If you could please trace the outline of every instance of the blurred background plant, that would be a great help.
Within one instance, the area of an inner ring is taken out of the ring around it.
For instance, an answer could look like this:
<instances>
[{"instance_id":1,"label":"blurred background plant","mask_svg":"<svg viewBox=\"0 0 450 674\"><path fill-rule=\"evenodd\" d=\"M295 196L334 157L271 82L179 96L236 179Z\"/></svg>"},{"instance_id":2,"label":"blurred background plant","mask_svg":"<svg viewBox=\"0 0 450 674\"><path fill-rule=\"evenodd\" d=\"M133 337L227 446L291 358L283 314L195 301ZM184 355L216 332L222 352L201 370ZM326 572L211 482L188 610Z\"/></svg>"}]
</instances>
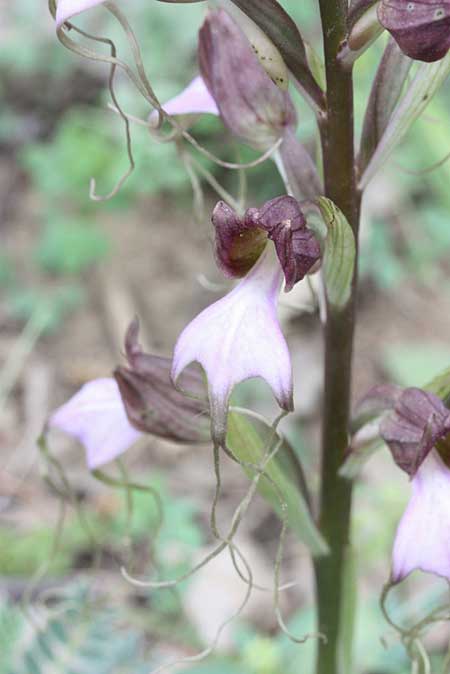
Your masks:
<instances>
[{"instance_id":1,"label":"blurred background plant","mask_svg":"<svg viewBox=\"0 0 450 674\"><path fill-rule=\"evenodd\" d=\"M120 357L123 331L135 312L142 317L145 341L160 353L170 353L176 334L194 309L206 305L223 282L212 261L208 212L215 195L205 186L206 211L200 223L194 217L190 179L172 143L157 143L142 126L132 125L136 169L115 198L102 204L89 200L89 182L94 176L99 194L107 194L127 168L123 123L108 107L107 72L103 67L81 61L58 45L44 1L18 0L3 7L0 25L0 218L1 235L0 272L2 336L0 340L0 437L3 468L0 474L0 671L10 674L50 672L144 673L168 654L192 653L209 639L201 612L219 613L223 597L234 585L223 569L208 578L216 587L211 596L192 580L175 591L141 590L116 579L129 558L145 576L150 561L158 559L167 578L184 572L208 544L206 511L213 489L209 454L146 443L130 460L161 493L165 513L163 528L153 542L156 513L147 494L134 494L130 527L126 522L126 497L86 476L80 451L62 439L58 445L85 520L71 510L60 533L57 528L58 495L37 476L36 438L49 411L90 377L108 374ZM450 161L426 172L450 151L448 136L450 92L445 86L367 193L363 210L361 315L356 350L356 393L389 376L402 385L422 384L449 364L450 292L449 278L450 224ZM358 562L363 578L355 671L364 674L407 674L409 661L384 622L378 607L377 589L387 577L391 539L408 490L382 452L366 466L358 489L354 530L360 541ZM196 34L204 12L202 5L172 5L134 0L126 12L137 31L153 86L162 102L180 91L196 73ZM185 670L191 674L294 674L292 648L303 648L303 674L311 672L315 642L296 647L255 610L237 621L225 646L210 659ZM283 319L292 335L293 360L302 375L295 421L286 431L302 443L305 464L313 471L316 464L317 404L320 398L320 341L317 327L297 310L305 300L300 297L284 309ZM302 584L286 602L291 628L300 634L312 628L310 574L297 542L289 544L287 557L290 574L305 570ZM259 500L243 534L255 557L273 556L278 524ZM236 161L236 152L218 121L204 116L193 129L194 136L226 160ZM248 171L249 203L257 203L283 192L270 161ZM357 62L357 109L360 121L383 43L383 38ZM283 4L313 43L319 39L316 3L284 0ZM124 110L144 119L149 111L120 76L116 89ZM238 177L199 156L197 161L231 192L238 190ZM302 140L312 141L314 121L306 105L297 96ZM88 18L90 26L119 38L115 24L99 9ZM230 468L224 508L228 511L245 482ZM264 389L248 383L240 389L240 400L257 399L262 409L269 409ZM393 611L407 619L417 607L408 606L408 582L395 599ZM439 631L430 641L437 663L443 661L445 637ZM435 587L424 583L421 604L428 608L435 600ZM256 154L239 146L239 159L246 162ZM199 279L193 296L186 279Z\"/></svg>"}]
</instances>

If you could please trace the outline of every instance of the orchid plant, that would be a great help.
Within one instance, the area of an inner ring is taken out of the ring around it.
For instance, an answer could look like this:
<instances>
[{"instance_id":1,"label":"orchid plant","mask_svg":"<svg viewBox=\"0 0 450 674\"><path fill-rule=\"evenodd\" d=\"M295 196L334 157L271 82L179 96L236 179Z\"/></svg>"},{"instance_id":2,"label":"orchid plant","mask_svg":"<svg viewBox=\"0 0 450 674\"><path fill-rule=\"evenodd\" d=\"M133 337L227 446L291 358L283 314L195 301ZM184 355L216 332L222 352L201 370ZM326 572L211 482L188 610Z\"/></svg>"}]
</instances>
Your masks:
<instances>
[{"instance_id":1,"label":"orchid plant","mask_svg":"<svg viewBox=\"0 0 450 674\"><path fill-rule=\"evenodd\" d=\"M126 4L103 0L49 0L60 43L81 56L109 64L113 106L125 124L130 162L133 169L130 125L134 120L121 109L114 90L114 73L121 68L148 104L148 118L142 121L155 139L175 142L189 169L195 167L221 197L211 215L216 263L227 278L238 280L229 292L194 318L177 339L171 359L144 353L138 342L138 322L133 320L125 338L126 366L118 366L112 378L90 381L48 419L46 433L56 427L80 441L86 449L88 469L95 471L122 454L144 433L182 443L212 443L217 473L221 454L239 462L252 480L247 501L241 503L227 536L219 532L213 515L212 526L220 551L228 547L233 557L241 560L238 572L251 590L251 574L233 538L254 490L260 489L283 520L283 532L290 527L308 544L314 557L317 603L317 674L351 674L352 631L345 568L351 548L350 533L353 482L359 466L383 443L390 449L395 464L410 476L412 495L393 542L392 570L383 595L416 569L450 579L450 373L421 388L403 390L393 385L377 386L351 409L352 355L358 283L358 237L362 194L450 73L450 2L443 0L352 0L309 0L319 5L323 36L323 61L278 0L227 0L205 3L205 18L198 35L198 76L174 99L161 104L147 76L137 40L126 18ZM299 282L313 285L325 343L325 377L323 386L321 485L319 501L311 505L308 481L295 448L290 454L297 480L276 457L288 446L278 426L281 418L292 411L295 374L276 310L281 292L290 292ZM271 160L284 182L286 192L263 204L246 204L228 194L192 157L199 151L226 168L241 170ZM257 160L246 165L226 163L201 146L189 130L199 115L219 116L230 135L259 153ZM121 60L113 43L109 57L75 38L104 41L76 28L78 14L104 8L118 20L132 48L134 67ZM354 140L353 69L359 57L385 32L386 45L369 95L361 138ZM267 382L281 411L274 423L267 422L254 411L237 409L232 402L233 391L240 382L257 376ZM298 116L291 93L296 88L317 117L317 143L311 152L297 138ZM430 671L416 632L401 631L416 671ZM278 607L279 563L275 572L275 607L281 629L286 629ZM263 441L254 449L254 430ZM168 586L170 581L154 582L148 586Z\"/></svg>"}]
</instances>

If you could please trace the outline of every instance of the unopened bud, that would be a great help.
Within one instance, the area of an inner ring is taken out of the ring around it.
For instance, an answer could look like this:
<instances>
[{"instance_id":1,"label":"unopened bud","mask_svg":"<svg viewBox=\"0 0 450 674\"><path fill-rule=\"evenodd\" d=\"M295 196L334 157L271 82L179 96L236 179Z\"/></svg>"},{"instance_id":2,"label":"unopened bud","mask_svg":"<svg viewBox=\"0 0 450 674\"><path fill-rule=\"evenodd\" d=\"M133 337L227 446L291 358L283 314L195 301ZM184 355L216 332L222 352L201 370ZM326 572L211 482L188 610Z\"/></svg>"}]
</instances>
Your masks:
<instances>
[{"instance_id":1,"label":"unopened bud","mask_svg":"<svg viewBox=\"0 0 450 674\"><path fill-rule=\"evenodd\" d=\"M296 125L296 112L288 93L276 86L261 64L245 34L233 19L224 10L220 9L209 13L200 31L199 38L199 63L203 78L220 111L223 120L232 133L254 148L265 151L279 140L287 128Z\"/></svg>"}]
</instances>

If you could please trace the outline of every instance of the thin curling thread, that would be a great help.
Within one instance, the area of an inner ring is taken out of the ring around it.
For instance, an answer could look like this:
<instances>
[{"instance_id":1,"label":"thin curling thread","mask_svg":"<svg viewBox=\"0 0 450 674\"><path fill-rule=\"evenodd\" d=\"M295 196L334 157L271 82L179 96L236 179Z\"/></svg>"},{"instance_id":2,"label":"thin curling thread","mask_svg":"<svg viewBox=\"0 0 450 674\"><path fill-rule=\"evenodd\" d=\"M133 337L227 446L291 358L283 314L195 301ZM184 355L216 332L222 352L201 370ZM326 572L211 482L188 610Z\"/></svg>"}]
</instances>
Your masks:
<instances>
[{"instance_id":1,"label":"thin curling thread","mask_svg":"<svg viewBox=\"0 0 450 674\"><path fill-rule=\"evenodd\" d=\"M247 571L249 580L244 598L237 610L222 623L217 630L214 638L210 645L198 654L173 660L163 664L155 669L151 670L150 674L158 674L167 669L171 669L176 666L184 664L188 664L202 661L212 654L216 648L224 629L241 615L247 604L250 598L253 586L251 569L247 561L235 544L230 543L234 548L236 553L239 556Z\"/></svg>"},{"instance_id":2,"label":"thin curling thread","mask_svg":"<svg viewBox=\"0 0 450 674\"><path fill-rule=\"evenodd\" d=\"M129 120L123 112L116 95L114 86L114 82L117 66L116 64L111 64L110 69L110 73L108 81L108 87L111 98L116 108L124 123L125 129L127 154L129 162L129 167L117 182L113 189L106 195L102 196L96 195L96 183L95 178L91 178L89 195L91 200L99 202L106 201L112 198L118 193L125 182L135 169L135 164L132 147L132 143ZM112 57L117 55L115 44L110 40L106 40L110 45ZM99 40L96 38L92 37L92 39Z\"/></svg>"},{"instance_id":3,"label":"thin curling thread","mask_svg":"<svg viewBox=\"0 0 450 674\"><path fill-rule=\"evenodd\" d=\"M125 529L128 533L126 543L128 548L131 546L132 540L130 535L133 518L134 507L133 492L126 467L123 461L118 457L116 464L119 470L125 493L126 512L125 513ZM153 543L153 536L152 541Z\"/></svg>"},{"instance_id":4,"label":"thin curling thread","mask_svg":"<svg viewBox=\"0 0 450 674\"><path fill-rule=\"evenodd\" d=\"M255 167L270 157L278 148L282 144L283 138L278 139L270 148L254 161L241 165L221 160L201 145L189 132L182 128L174 118L165 113L153 89L147 76L139 44L131 27L126 17L116 4L109 0L103 4L115 17L120 23L125 33L131 49L137 70L140 78L149 95L158 103L155 106L159 113L159 124L162 116L166 118L176 131L181 132L182 136L195 148L217 164L225 168L235 169Z\"/></svg>"},{"instance_id":5,"label":"thin curling thread","mask_svg":"<svg viewBox=\"0 0 450 674\"><path fill-rule=\"evenodd\" d=\"M311 495L308 490L306 477L300 460L295 453L293 456L289 451L291 458L295 460L297 475L297 483L307 504L311 511L311 506L312 500ZM250 409L238 406L230 406L230 411L243 415L256 420L264 425L268 428L272 428L272 425L267 418L255 411ZM287 443L283 433L277 430L277 435L285 443L287 448L291 449L289 443Z\"/></svg>"},{"instance_id":6,"label":"thin curling thread","mask_svg":"<svg viewBox=\"0 0 450 674\"><path fill-rule=\"evenodd\" d=\"M121 68L149 104L158 111L159 117L167 120L173 128L173 133L164 140L168 143L180 134L197 150L219 166L233 170L239 170L256 167L272 156L282 143L282 138L278 139L269 149L253 161L241 164L226 162L207 150L187 131L181 127L175 119L165 113L150 83L146 74L139 45L133 32L125 16L113 2L104 2L105 7L120 23L125 33L132 52L138 74L137 76L127 64L117 57L116 50L108 57L81 46L67 36L63 29L58 30L58 38L63 45L71 51L87 59L107 63L111 66L111 71L115 67ZM134 168L134 162L132 158L130 133L128 125L129 121L136 121L147 126L153 132L151 125L123 113L110 86L111 93L116 110L127 123L126 129L127 137L127 146L130 163L130 168L118 183L113 191L105 197L96 197L94 190L96 185L91 182L90 196L97 200L105 200L115 195ZM112 41L105 38L97 38L79 29L70 22L65 22L65 26L92 40L105 43L113 46Z\"/></svg>"},{"instance_id":7,"label":"thin curling thread","mask_svg":"<svg viewBox=\"0 0 450 674\"><path fill-rule=\"evenodd\" d=\"M431 664L427 653L422 643L421 638L422 634L426 628L433 624L441 622L446 622L450 620L450 607L447 605L438 607L432 611L424 618L408 629L393 620L387 608L387 600L390 592L396 585L390 581L384 587L380 599L380 608L387 623L398 633L403 644L411 660L412 668L412 673L431 674ZM445 668L443 674L445 674Z\"/></svg>"},{"instance_id":8,"label":"thin curling thread","mask_svg":"<svg viewBox=\"0 0 450 674\"><path fill-rule=\"evenodd\" d=\"M239 214L243 215L243 210L239 202L224 188L220 184L212 174L198 162L192 155L190 158L191 165L207 182L215 191L221 199L225 201Z\"/></svg>"},{"instance_id":9,"label":"thin curling thread","mask_svg":"<svg viewBox=\"0 0 450 674\"><path fill-rule=\"evenodd\" d=\"M45 462L47 469L50 467L54 469L62 485L62 488L51 478L50 469L44 478L51 487L60 497L69 501L75 511L81 527L87 536L95 552L95 557L94 568L98 567L99 559L99 550L95 536L92 531L83 508L79 502L73 490L61 464L51 453L48 446L44 432L40 437L37 442L41 455Z\"/></svg>"},{"instance_id":10,"label":"thin curling thread","mask_svg":"<svg viewBox=\"0 0 450 674\"><path fill-rule=\"evenodd\" d=\"M149 494L153 498L156 509L156 521L155 528L150 537L150 553L153 565L158 571L160 568L156 547L157 540L164 522L164 511L161 497L157 489L150 485L146 485L130 480L123 462L120 459L116 461L121 475L121 480L109 475L98 469L91 472L93 477L105 485L118 489L125 490L127 510L127 519L126 530L130 531L133 514L133 491ZM127 560L127 567L132 561L130 555ZM129 550L131 555L131 541L129 541Z\"/></svg>"},{"instance_id":11,"label":"thin curling thread","mask_svg":"<svg viewBox=\"0 0 450 674\"><path fill-rule=\"evenodd\" d=\"M218 546L190 570L184 574L175 579L166 581L146 581L134 578L130 575L124 567L121 570L125 579L132 584L138 587L144 587L156 589L167 587L173 587L193 576L196 572L202 568L229 546L237 531L245 513L247 511L257 487L260 478L267 464L273 457L281 445L279 441L273 451L266 455L258 467L257 473L254 477L246 494L237 507L232 518L230 529L226 537L219 536L221 541ZM220 486L220 482L216 489L216 499ZM212 518L212 523L214 528L214 512ZM280 416L284 416L287 412L283 412Z\"/></svg>"},{"instance_id":12,"label":"thin curling thread","mask_svg":"<svg viewBox=\"0 0 450 674\"><path fill-rule=\"evenodd\" d=\"M25 589L20 602L20 607L26 618L30 621L34 628L39 629L39 625L37 625L32 613L29 609L32 604L32 598L38 589L40 581L46 576L58 552L65 524L67 509L66 501L60 497L58 504L59 505L58 514L55 528L53 533L50 554L33 575ZM45 606L42 595L37 594L37 601L40 601L41 605ZM46 609L49 613L47 606Z\"/></svg>"},{"instance_id":13,"label":"thin curling thread","mask_svg":"<svg viewBox=\"0 0 450 674\"><path fill-rule=\"evenodd\" d=\"M199 224L203 221L205 213L205 201L202 186L197 173L193 165L192 157L185 149L182 143L176 142L177 153L183 164L190 181L193 194L193 200L194 216Z\"/></svg>"},{"instance_id":14,"label":"thin curling thread","mask_svg":"<svg viewBox=\"0 0 450 674\"><path fill-rule=\"evenodd\" d=\"M154 106L161 112L162 110L158 99L151 85L146 73L139 44L131 27L126 17L116 4L109 0L104 3L105 8L116 18L121 25L123 29L132 52L138 74L143 85L150 99L154 100Z\"/></svg>"},{"instance_id":15,"label":"thin curling thread","mask_svg":"<svg viewBox=\"0 0 450 674\"><path fill-rule=\"evenodd\" d=\"M284 550L284 543L288 525L288 516L287 505L277 484L265 472L266 465L275 457L284 440L277 432L277 427L281 421L288 413L283 411L272 424L263 418L264 422L272 429L273 434L268 444L268 448L262 462L258 465L239 460L228 448L223 448L227 454L240 465L257 471L253 481L256 491L257 483L261 477L267 479L273 488L280 503L282 514L282 522L274 570L274 609L277 622L281 630L292 642L300 644L304 643L311 638L321 639L327 641L326 636L321 633L308 633L299 637L293 634L285 624L279 605L279 594L281 589L280 574ZM215 468L218 486L214 503L216 505L220 488L219 455L215 451ZM230 553L236 570L241 578L245 581L230 548ZM270 448L277 437L278 441L271 453ZM217 532L214 519L212 528ZM291 582L287 586L292 587ZM259 586L258 589L266 589ZM250 505L251 497L248 504Z\"/></svg>"},{"instance_id":16,"label":"thin curling thread","mask_svg":"<svg viewBox=\"0 0 450 674\"><path fill-rule=\"evenodd\" d=\"M396 168L400 170L404 173L411 176L420 177L427 174L431 173L436 170L442 167L450 158L450 151L440 160L436 162L427 168L416 171L406 168L396 162L394 164Z\"/></svg>"},{"instance_id":17,"label":"thin curling thread","mask_svg":"<svg viewBox=\"0 0 450 674\"><path fill-rule=\"evenodd\" d=\"M138 491L150 494L153 498L157 509L157 524L159 530L163 523L163 508L161 498L157 490L152 485L146 485L133 481L128 481L130 480L123 481L113 477L98 469L91 472L92 476L101 482L109 486L122 489L129 489L133 491Z\"/></svg>"},{"instance_id":18,"label":"thin curling thread","mask_svg":"<svg viewBox=\"0 0 450 674\"><path fill-rule=\"evenodd\" d=\"M233 170L247 169L256 167L274 155L274 154L280 146L283 141L283 138L279 138L271 147L258 157L256 159L246 163L240 164L237 163L224 161L219 158L204 147L187 131L183 129L182 133L183 137L196 149L206 157L221 167ZM172 120L174 119L167 116L168 120Z\"/></svg>"},{"instance_id":19,"label":"thin curling thread","mask_svg":"<svg viewBox=\"0 0 450 674\"><path fill-rule=\"evenodd\" d=\"M118 193L125 182L135 169L135 163L133 154L130 127L130 123L127 117L122 110L115 93L114 82L117 67L117 63L111 63L108 81L108 87L112 101L123 121L125 126L126 142L127 153L129 162L129 168L119 179L114 187L107 195L102 196L96 195L96 183L95 178L91 178L90 185L89 196L91 200L99 202L110 200ZM109 45L111 52L111 56L117 58L117 51L114 42L108 38L94 36L79 29L74 26L74 30L85 37L91 40Z\"/></svg>"},{"instance_id":20,"label":"thin curling thread","mask_svg":"<svg viewBox=\"0 0 450 674\"><path fill-rule=\"evenodd\" d=\"M248 186L247 175L245 171L242 166L238 170L238 202L240 207L238 212L244 212L246 203L247 202ZM236 154L238 159L240 158L239 148L237 146L236 150ZM238 164L240 162L235 162Z\"/></svg>"},{"instance_id":21,"label":"thin curling thread","mask_svg":"<svg viewBox=\"0 0 450 674\"><path fill-rule=\"evenodd\" d=\"M284 544L288 526L288 515L287 504L278 485L266 474L262 472L261 476L266 478L270 483L274 490L280 503L282 515L282 523L274 568L274 585L273 589L274 601L274 610L278 625L283 633L294 643L302 644L311 638L322 639L326 643L327 640L325 635L321 633L308 633L299 637L293 634L289 629L284 621L279 604L279 594L282 588L291 587L297 583L289 583L283 587L280 583L280 575L284 550ZM281 413L274 423L270 424L263 416L244 408L235 407L230 409L239 413L247 414L256 418L264 423L274 431L275 435L279 440L276 452L285 440L277 433L277 426L287 412ZM258 466L250 463L241 461L230 452L233 459L239 463L242 467L248 467L254 470L261 470Z\"/></svg>"}]
</instances>

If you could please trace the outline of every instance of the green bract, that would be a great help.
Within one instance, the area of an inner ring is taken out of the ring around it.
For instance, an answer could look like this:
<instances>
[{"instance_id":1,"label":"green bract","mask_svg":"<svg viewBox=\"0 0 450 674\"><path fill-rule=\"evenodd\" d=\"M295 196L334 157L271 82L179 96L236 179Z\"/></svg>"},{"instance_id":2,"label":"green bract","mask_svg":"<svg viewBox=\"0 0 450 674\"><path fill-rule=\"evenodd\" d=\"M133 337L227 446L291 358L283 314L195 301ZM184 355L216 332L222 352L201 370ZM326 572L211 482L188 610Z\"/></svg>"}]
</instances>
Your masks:
<instances>
[{"instance_id":1,"label":"green bract","mask_svg":"<svg viewBox=\"0 0 450 674\"><path fill-rule=\"evenodd\" d=\"M323 275L327 298L332 308L343 309L349 300L354 271L356 249L354 235L352 230L344 214L331 200L321 196L316 202L320 210L328 230L324 245Z\"/></svg>"}]
</instances>

